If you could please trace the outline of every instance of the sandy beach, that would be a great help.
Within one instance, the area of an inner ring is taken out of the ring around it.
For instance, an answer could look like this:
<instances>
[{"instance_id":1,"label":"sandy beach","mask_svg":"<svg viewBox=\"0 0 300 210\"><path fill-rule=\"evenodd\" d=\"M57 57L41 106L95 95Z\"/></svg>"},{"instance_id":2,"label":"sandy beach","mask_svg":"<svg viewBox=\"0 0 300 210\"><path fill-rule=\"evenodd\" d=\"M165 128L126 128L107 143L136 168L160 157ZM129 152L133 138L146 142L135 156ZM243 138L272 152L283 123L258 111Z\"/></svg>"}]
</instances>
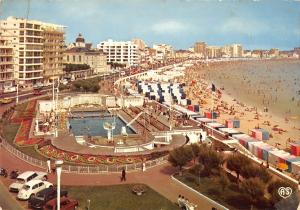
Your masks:
<instances>
[{"instance_id":1,"label":"sandy beach","mask_svg":"<svg viewBox=\"0 0 300 210\"><path fill-rule=\"evenodd\" d=\"M218 62L206 64L198 64L191 67L186 70L185 76L179 79L187 84L186 91L188 98L192 99L193 104L198 104L202 107L202 111L207 111L213 109L218 112L219 116L217 121L221 123L225 123L225 119L236 118L240 119L241 123L241 131L248 134L250 129L257 127L263 128L269 131L271 138L267 141L270 145L277 146L282 149L289 147L289 142L300 140L300 91L300 60L289 59L291 60L271 60L249 61ZM211 83L215 84L217 90L212 98ZM264 112L265 107L268 111Z\"/></svg>"}]
</instances>

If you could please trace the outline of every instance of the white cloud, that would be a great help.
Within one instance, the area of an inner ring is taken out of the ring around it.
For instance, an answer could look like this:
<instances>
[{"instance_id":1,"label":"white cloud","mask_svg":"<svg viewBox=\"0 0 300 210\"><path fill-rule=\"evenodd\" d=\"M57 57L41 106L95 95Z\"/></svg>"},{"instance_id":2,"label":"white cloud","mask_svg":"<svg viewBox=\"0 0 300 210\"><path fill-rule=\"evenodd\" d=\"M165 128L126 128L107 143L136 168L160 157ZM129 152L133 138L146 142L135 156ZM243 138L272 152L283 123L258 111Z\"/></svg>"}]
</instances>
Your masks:
<instances>
[{"instance_id":1,"label":"white cloud","mask_svg":"<svg viewBox=\"0 0 300 210\"><path fill-rule=\"evenodd\" d=\"M238 33L248 35L256 35L264 33L268 31L269 27L269 26L261 21L251 19L237 18L232 18L230 19L229 19L221 26L220 30L224 33Z\"/></svg>"},{"instance_id":2,"label":"white cloud","mask_svg":"<svg viewBox=\"0 0 300 210\"><path fill-rule=\"evenodd\" d=\"M159 34L167 34L180 32L185 30L189 27L188 26L178 21L170 20L169 21L165 21L157 23L153 25L152 24L151 30L156 33Z\"/></svg>"}]
</instances>

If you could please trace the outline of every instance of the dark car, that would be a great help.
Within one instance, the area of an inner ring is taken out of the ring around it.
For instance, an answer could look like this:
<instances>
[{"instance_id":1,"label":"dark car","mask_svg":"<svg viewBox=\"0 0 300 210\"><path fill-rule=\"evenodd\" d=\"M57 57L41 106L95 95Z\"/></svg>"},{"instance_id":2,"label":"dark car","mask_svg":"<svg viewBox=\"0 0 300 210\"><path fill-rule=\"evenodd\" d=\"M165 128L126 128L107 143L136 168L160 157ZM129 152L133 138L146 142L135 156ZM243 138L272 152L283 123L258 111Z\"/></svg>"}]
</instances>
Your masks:
<instances>
[{"instance_id":1,"label":"dark car","mask_svg":"<svg viewBox=\"0 0 300 210\"><path fill-rule=\"evenodd\" d=\"M29 199L28 203L28 207L32 208L33 209L43 209L43 207L48 201L53 199L57 197L57 189L52 187L53 188L47 188L37 193L36 195ZM68 192L66 191L61 191L61 197L67 197Z\"/></svg>"},{"instance_id":2,"label":"dark car","mask_svg":"<svg viewBox=\"0 0 300 210\"><path fill-rule=\"evenodd\" d=\"M63 210L73 210L77 209L78 205L79 205L78 201L70 198L62 197L60 201L60 209ZM56 210L57 208L57 200L56 198L47 202L45 206L44 207L45 210Z\"/></svg>"}]
</instances>

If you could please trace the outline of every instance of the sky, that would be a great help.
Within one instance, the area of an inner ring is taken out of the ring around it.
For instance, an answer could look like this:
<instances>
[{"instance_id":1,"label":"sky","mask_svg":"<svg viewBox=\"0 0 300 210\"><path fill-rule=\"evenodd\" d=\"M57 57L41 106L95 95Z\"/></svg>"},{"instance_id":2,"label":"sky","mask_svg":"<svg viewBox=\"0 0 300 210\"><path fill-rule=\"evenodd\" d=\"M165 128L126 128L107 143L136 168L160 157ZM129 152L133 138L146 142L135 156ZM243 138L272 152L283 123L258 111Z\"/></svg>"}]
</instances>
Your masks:
<instances>
[{"instance_id":1,"label":"sky","mask_svg":"<svg viewBox=\"0 0 300 210\"><path fill-rule=\"evenodd\" d=\"M277 48L284 50L300 47L300 0L176 0L0 0L0 19L5 19L9 16L20 17L48 22L66 26L66 43L74 42L78 33L82 33L87 43L91 42L95 45L102 41L109 39L124 41L136 38L144 40L148 46L161 43L171 44L176 49L186 49L194 45L195 41L205 41L208 45L219 46L235 43L241 43L244 49L264 49Z\"/></svg>"}]
</instances>

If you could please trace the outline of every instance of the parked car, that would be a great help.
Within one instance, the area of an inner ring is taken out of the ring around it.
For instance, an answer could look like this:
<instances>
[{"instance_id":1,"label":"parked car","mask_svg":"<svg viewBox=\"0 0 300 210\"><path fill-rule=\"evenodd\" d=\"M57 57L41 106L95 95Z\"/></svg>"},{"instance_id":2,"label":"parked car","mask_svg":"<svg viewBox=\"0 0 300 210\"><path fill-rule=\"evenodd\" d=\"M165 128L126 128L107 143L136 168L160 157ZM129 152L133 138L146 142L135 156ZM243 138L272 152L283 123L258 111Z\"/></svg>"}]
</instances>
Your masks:
<instances>
[{"instance_id":1,"label":"parked car","mask_svg":"<svg viewBox=\"0 0 300 210\"><path fill-rule=\"evenodd\" d=\"M10 86L12 87L8 87L4 88L3 93L7 93L16 92L17 90L18 89L14 86Z\"/></svg>"},{"instance_id":2,"label":"parked car","mask_svg":"<svg viewBox=\"0 0 300 210\"><path fill-rule=\"evenodd\" d=\"M22 188L24 184L32 180L47 180L47 173L43 172L33 171L27 171L21 174L17 177L16 182L12 183L9 187L9 191L13 192L17 192Z\"/></svg>"},{"instance_id":3,"label":"parked car","mask_svg":"<svg viewBox=\"0 0 300 210\"><path fill-rule=\"evenodd\" d=\"M31 180L23 185L23 186L19 191L17 195L17 198L20 200L27 200L31 197L32 197L37 193L42 190L46 188L53 187L53 184L49 182L40 180Z\"/></svg>"},{"instance_id":4,"label":"parked car","mask_svg":"<svg viewBox=\"0 0 300 210\"><path fill-rule=\"evenodd\" d=\"M72 210L77 209L78 205L79 205L78 201L70 198L64 197L62 197L60 201L60 209L63 210ZM56 198L47 202L45 206L44 207L45 210L56 210L57 208L57 200Z\"/></svg>"},{"instance_id":5,"label":"parked car","mask_svg":"<svg viewBox=\"0 0 300 210\"><path fill-rule=\"evenodd\" d=\"M13 99L11 98L6 98L8 97L0 99L0 104L7 104L13 102Z\"/></svg>"},{"instance_id":6,"label":"parked car","mask_svg":"<svg viewBox=\"0 0 300 210\"><path fill-rule=\"evenodd\" d=\"M53 187L49 187L51 188L46 188L43 190L39 192L29 199L28 203L28 207L34 209L43 209L43 207L48 201L53 199L57 197L57 189ZM68 192L66 191L61 191L61 197L67 197Z\"/></svg>"},{"instance_id":7,"label":"parked car","mask_svg":"<svg viewBox=\"0 0 300 210\"><path fill-rule=\"evenodd\" d=\"M8 175L8 173L6 169L4 168L0 168L0 176L2 176L6 178Z\"/></svg>"},{"instance_id":8,"label":"parked car","mask_svg":"<svg viewBox=\"0 0 300 210\"><path fill-rule=\"evenodd\" d=\"M10 172L10 179L16 179L21 173L22 172L18 170L14 170Z\"/></svg>"}]
</instances>

